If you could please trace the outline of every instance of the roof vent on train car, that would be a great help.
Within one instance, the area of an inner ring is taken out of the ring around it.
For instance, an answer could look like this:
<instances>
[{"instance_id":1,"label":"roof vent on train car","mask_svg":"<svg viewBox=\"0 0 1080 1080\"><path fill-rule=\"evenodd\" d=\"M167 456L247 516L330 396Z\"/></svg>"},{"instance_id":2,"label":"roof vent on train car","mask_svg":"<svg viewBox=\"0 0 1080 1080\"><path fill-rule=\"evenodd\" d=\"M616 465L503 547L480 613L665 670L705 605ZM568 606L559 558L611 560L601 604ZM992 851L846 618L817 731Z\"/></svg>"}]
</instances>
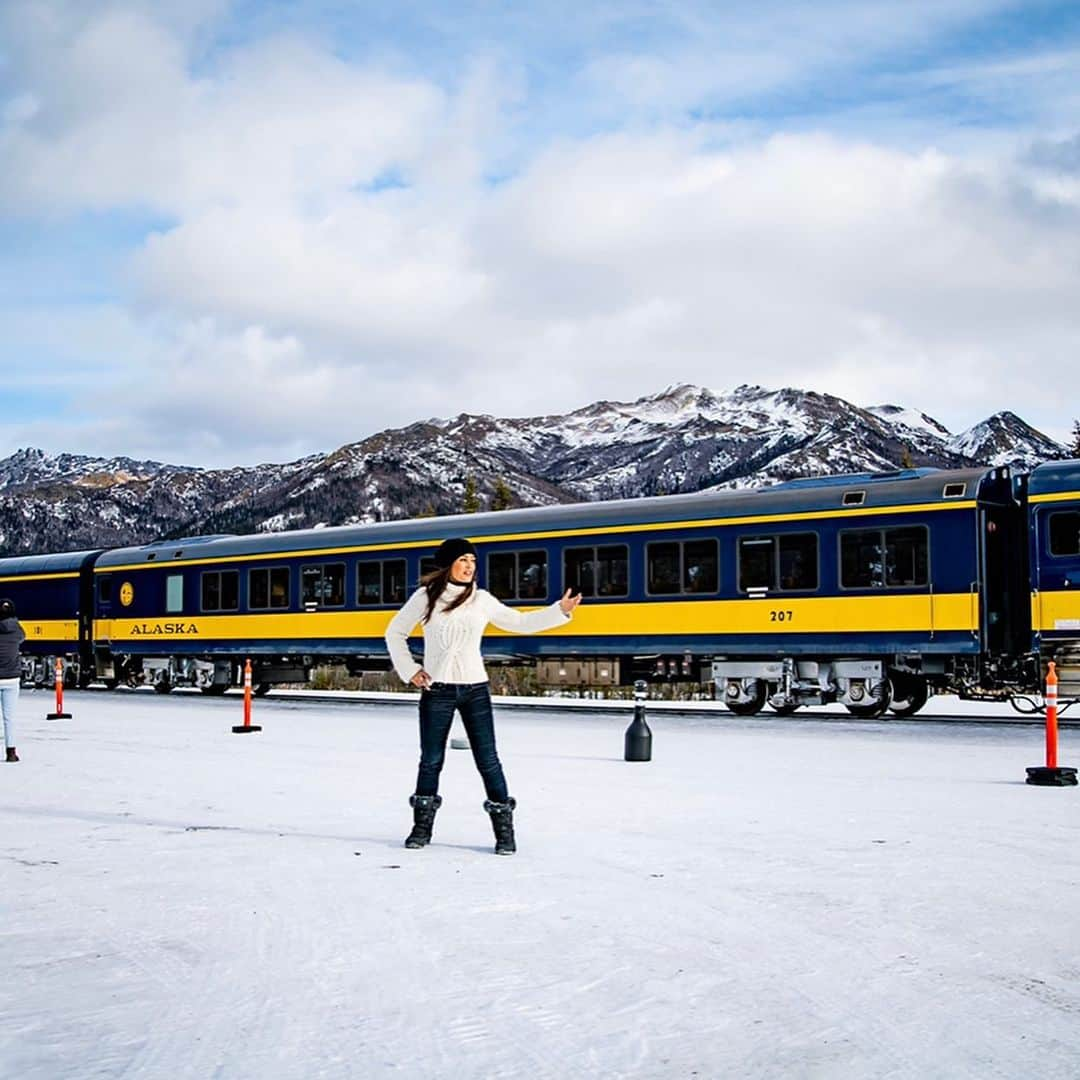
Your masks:
<instances>
[{"instance_id":1,"label":"roof vent on train car","mask_svg":"<svg viewBox=\"0 0 1080 1080\"><path fill-rule=\"evenodd\" d=\"M157 552L150 552L147 556L147 561L154 560L156 557Z\"/></svg>"},{"instance_id":2,"label":"roof vent on train car","mask_svg":"<svg viewBox=\"0 0 1080 1080\"><path fill-rule=\"evenodd\" d=\"M167 546L173 544L197 544L210 543L218 540L235 538L235 534L207 534L209 535L165 538L150 542L143 546L147 548Z\"/></svg>"},{"instance_id":3,"label":"roof vent on train car","mask_svg":"<svg viewBox=\"0 0 1080 1080\"><path fill-rule=\"evenodd\" d=\"M959 498L964 496L966 492L966 482L950 482L943 487L942 498Z\"/></svg>"},{"instance_id":4,"label":"roof vent on train car","mask_svg":"<svg viewBox=\"0 0 1080 1080\"><path fill-rule=\"evenodd\" d=\"M918 479L940 470L924 467L919 468L897 469L874 473L865 472L844 474L833 476L806 477L789 480L766 487L756 489L760 492L772 492L785 489L800 489L841 486L857 483L875 483L900 480Z\"/></svg>"},{"instance_id":5,"label":"roof vent on train car","mask_svg":"<svg viewBox=\"0 0 1080 1080\"><path fill-rule=\"evenodd\" d=\"M177 549L173 554L173 558L180 558L183 554L183 549Z\"/></svg>"},{"instance_id":6,"label":"roof vent on train car","mask_svg":"<svg viewBox=\"0 0 1080 1080\"><path fill-rule=\"evenodd\" d=\"M863 490L853 490L842 493L842 506L859 506L865 503L866 492Z\"/></svg>"}]
</instances>

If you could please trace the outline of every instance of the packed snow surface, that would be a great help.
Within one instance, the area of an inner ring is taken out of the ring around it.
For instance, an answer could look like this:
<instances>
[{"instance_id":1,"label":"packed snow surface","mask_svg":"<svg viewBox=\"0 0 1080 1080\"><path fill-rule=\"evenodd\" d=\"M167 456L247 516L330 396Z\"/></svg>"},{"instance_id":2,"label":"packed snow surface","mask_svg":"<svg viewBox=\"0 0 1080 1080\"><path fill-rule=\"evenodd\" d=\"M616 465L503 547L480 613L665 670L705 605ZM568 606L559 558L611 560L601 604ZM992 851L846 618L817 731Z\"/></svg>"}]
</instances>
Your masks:
<instances>
[{"instance_id":1,"label":"packed snow surface","mask_svg":"<svg viewBox=\"0 0 1080 1080\"><path fill-rule=\"evenodd\" d=\"M1025 766L1043 763L1039 728L988 724L854 722L839 715L789 720L651 713L653 761L622 760L627 715L497 709L500 751L518 807L518 854L494 857L480 784L467 751L449 750L433 844L420 852L403 850L417 750L412 706L257 699L258 734L231 734L242 713L239 698L92 692L66 696L73 721L45 721L51 696L25 692L20 703L19 762L2 768L0 1076L32 1080L68 1078L602 1078L1076 1077L1080 1036L1080 792L1024 785ZM1080 733L1062 732L1061 763L1078 764Z\"/></svg>"}]
</instances>

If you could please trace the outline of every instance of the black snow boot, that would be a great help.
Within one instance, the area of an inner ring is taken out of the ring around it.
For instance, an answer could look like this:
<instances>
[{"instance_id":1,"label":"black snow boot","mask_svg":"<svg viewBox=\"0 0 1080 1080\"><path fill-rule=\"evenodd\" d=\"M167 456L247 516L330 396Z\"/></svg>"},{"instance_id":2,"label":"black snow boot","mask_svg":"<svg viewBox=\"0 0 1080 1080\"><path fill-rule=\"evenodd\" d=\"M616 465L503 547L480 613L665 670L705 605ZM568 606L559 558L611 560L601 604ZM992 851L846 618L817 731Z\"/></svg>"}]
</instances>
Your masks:
<instances>
[{"instance_id":1,"label":"black snow boot","mask_svg":"<svg viewBox=\"0 0 1080 1080\"><path fill-rule=\"evenodd\" d=\"M499 803L488 800L484 802L484 809L491 817L495 838L495 854L504 855L513 854L516 850L513 822L513 812L516 807L516 800L511 797L504 803Z\"/></svg>"},{"instance_id":2,"label":"black snow boot","mask_svg":"<svg viewBox=\"0 0 1080 1080\"><path fill-rule=\"evenodd\" d=\"M435 815L442 803L442 797L437 795L429 796L412 795L409 800L414 812L414 820L413 829L405 841L404 847L414 849L421 848L429 843L431 839Z\"/></svg>"},{"instance_id":3,"label":"black snow boot","mask_svg":"<svg viewBox=\"0 0 1080 1080\"><path fill-rule=\"evenodd\" d=\"M17 762L20 760L16 752L16 748L12 746L13 747L6 747L6 762Z\"/></svg>"}]
</instances>

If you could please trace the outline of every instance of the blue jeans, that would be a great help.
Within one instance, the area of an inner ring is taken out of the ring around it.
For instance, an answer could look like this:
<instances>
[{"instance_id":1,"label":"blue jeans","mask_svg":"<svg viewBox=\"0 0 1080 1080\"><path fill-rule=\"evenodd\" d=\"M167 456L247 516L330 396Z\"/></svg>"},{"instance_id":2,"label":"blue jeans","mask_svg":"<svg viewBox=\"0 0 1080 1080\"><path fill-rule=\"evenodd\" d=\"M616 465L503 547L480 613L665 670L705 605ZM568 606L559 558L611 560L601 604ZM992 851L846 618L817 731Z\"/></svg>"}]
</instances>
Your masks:
<instances>
[{"instance_id":1,"label":"blue jeans","mask_svg":"<svg viewBox=\"0 0 1080 1080\"><path fill-rule=\"evenodd\" d=\"M459 711L468 737L475 764L483 779L488 799L504 804L508 799L507 783L496 750L493 714L488 683L458 684L435 683L421 694L419 716L421 753L416 788L416 795L429 796L438 794L439 777L444 763L446 745L455 710Z\"/></svg>"},{"instance_id":2,"label":"blue jeans","mask_svg":"<svg viewBox=\"0 0 1080 1080\"><path fill-rule=\"evenodd\" d=\"M16 706L19 696L19 679L0 681L0 714L3 723L5 747L11 747L15 746L15 720Z\"/></svg>"}]
</instances>

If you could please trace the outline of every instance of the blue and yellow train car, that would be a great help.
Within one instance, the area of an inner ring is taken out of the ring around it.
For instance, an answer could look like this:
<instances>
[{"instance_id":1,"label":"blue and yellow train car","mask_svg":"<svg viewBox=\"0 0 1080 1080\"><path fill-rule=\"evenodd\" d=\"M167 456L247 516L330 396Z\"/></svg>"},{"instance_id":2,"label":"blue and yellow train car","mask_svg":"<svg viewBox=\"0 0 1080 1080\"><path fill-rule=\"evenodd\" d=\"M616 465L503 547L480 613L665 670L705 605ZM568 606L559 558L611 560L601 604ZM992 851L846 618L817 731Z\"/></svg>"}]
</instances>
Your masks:
<instances>
[{"instance_id":1,"label":"blue and yellow train car","mask_svg":"<svg viewBox=\"0 0 1080 1080\"><path fill-rule=\"evenodd\" d=\"M100 550L68 553L6 558L0 560L0 595L13 601L27 637L22 649L25 682L39 685L53 682L55 659L62 661L65 681L69 686L88 681L93 672L92 631L93 598L91 594L90 571Z\"/></svg>"},{"instance_id":2,"label":"blue and yellow train car","mask_svg":"<svg viewBox=\"0 0 1080 1080\"><path fill-rule=\"evenodd\" d=\"M390 616L416 585L439 541L464 532L479 546L479 583L511 605L539 606L556 600L568 587L586 598L567 627L521 639L493 629L484 641L487 658L553 662L596 657L628 678L654 670L715 680L725 701L737 712L755 712L767 702L783 713L804 704L840 700L855 712L915 711L933 690L950 688L977 695L1020 680L1033 631L1027 593L1028 544L1024 512L1008 469L957 471L912 470L802 480L763 489L613 501L256 536L195 538L105 552L93 565L97 669L108 678L145 678L163 690L182 682L214 692L235 683L240 659L251 656L259 683L305 679L314 663L337 659L359 669L386 663L383 633Z\"/></svg>"}]
</instances>

